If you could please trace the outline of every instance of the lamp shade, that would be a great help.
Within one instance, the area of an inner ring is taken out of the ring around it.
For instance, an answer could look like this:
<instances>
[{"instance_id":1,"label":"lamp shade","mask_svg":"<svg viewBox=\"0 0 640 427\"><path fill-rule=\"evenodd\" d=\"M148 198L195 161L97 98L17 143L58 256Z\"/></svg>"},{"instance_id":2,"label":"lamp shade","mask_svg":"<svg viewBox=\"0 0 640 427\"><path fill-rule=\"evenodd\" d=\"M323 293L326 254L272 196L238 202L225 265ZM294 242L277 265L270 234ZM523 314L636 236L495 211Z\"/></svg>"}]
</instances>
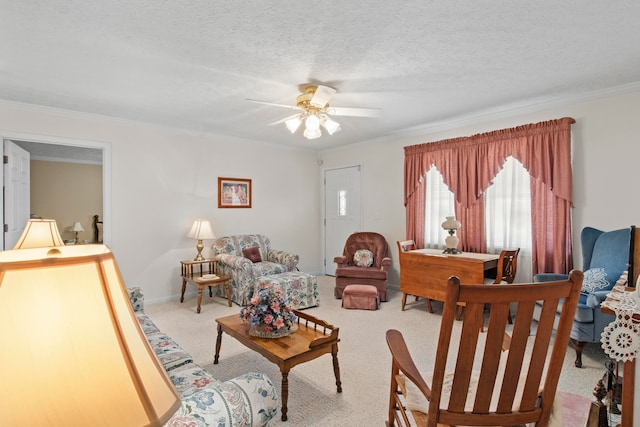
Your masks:
<instances>
[{"instance_id":1,"label":"lamp shade","mask_svg":"<svg viewBox=\"0 0 640 427\"><path fill-rule=\"evenodd\" d=\"M461 227L461 223L460 222L456 220L454 216L447 216L445 221L442 224L443 229L448 230L456 230L460 228Z\"/></svg>"},{"instance_id":2,"label":"lamp shade","mask_svg":"<svg viewBox=\"0 0 640 427\"><path fill-rule=\"evenodd\" d=\"M307 130L314 131L319 129L320 125L319 119L318 119L317 115L313 114L310 114L305 120L305 126Z\"/></svg>"},{"instance_id":3,"label":"lamp shade","mask_svg":"<svg viewBox=\"0 0 640 427\"><path fill-rule=\"evenodd\" d=\"M302 122L299 116L295 117L285 121L285 124L287 128L292 134L295 133L298 128Z\"/></svg>"},{"instance_id":4,"label":"lamp shade","mask_svg":"<svg viewBox=\"0 0 640 427\"><path fill-rule=\"evenodd\" d=\"M4 344L0 349L0 426L50 425L83 426L135 426L164 424L181 404L176 390L144 335L135 316L113 254L105 245L81 245L29 249L0 252L0 338Z\"/></svg>"},{"instance_id":5,"label":"lamp shade","mask_svg":"<svg viewBox=\"0 0 640 427\"><path fill-rule=\"evenodd\" d=\"M308 139L315 139L320 137L322 133L320 129L316 128L317 129L308 129L308 128L304 130L303 136Z\"/></svg>"},{"instance_id":6,"label":"lamp shade","mask_svg":"<svg viewBox=\"0 0 640 427\"><path fill-rule=\"evenodd\" d=\"M20 238L13 249L22 249L44 247L64 246L64 243L61 237L55 220L49 219L29 219Z\"/></svg>"},{"instance_id":7,"label":"lamp shade","mask_svg":"<svg viewBox=\"0 0 640 427\"><path fill-rule=\"evenodd\" d=\"M326 115L322 115L320 119L320 122L322 126L326 129L330 136L337 132L341 130L340 124L331 119Z\"/></svg>"},{"instance_id":8,"label":"lamp shade","mask_svg":"<svg viewBox=\"0 0 640 427\"><path fill-rule=\"evenodd\" d=\"M76 221L73 226L72 231L76 232L80 232L84 231L84 230L80 222Z\"/></svg>"},{"instance_id":9,"label":"lamp shade","mask_svg":"<svg viewBox=\"0 0 640 427\"><path fill-rule=\"evenodd\" d=\"M189 232L187 237L194 239L202 240L207 239L214 239L215 237L212 227L209 221L205 219L196 219L193 224L191 229Z\"/></svg>"}]
</instances>

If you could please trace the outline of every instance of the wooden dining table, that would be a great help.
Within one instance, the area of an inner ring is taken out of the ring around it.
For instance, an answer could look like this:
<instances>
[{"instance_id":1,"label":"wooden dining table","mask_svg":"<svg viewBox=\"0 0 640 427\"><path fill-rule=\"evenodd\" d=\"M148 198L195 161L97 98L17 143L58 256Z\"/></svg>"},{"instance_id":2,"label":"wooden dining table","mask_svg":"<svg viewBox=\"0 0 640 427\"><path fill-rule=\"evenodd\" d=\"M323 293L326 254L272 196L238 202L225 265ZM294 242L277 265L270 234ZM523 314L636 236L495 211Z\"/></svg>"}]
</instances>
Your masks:
<instances>
[{"instance_id":1,"label":"wooden dining table","mask_svg":"<svg viewBox=\"0 0 640 427\"><path fill-rule=\"evenodd\" d=\"M446 254L440 249L418 249L399 252L400 266L400 289L403 293L402 310L404 311L408 295L426 298L429 312L433 312L431 305L431 300L444 301L447 282L450 276L454 275L458 277L462 284L483 284L486 271L497 267L499 255L495 254L464 252L457 254Z\"/></svg>"}]
</instances>

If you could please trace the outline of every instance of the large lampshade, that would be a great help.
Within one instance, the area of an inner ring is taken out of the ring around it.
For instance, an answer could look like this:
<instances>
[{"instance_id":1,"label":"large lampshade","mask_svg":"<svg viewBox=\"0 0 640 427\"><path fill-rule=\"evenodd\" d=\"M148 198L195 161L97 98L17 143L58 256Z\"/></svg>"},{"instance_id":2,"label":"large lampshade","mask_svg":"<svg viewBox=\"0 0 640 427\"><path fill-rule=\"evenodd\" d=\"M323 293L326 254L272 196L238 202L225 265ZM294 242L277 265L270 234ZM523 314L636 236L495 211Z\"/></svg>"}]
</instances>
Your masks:
<instances>
[{"instance_id":1,"label":"large lampshade","mask_svg":"<svg viewBox=\"0 0 640 427\"><path fill-rule=\"evenodd\" d=\"M3 344L0 351L0 426L128 426L163 425L181 404L178 394L139 326L112 252L103 244L28 249L0 252L0 339Z\"/></svg>"},{"instance_id":2,"label":"large lampshade","mask_svg":"<svg viewBox=\"0 0 640 427\"><path fill-rule=\"evenodd\" d=\"M21 236L13 249L22 249L42 247L64 246L64 243L61 237L55 220L49 219L29 219Z\"/></svg>"},{"instance_id":3,"label":"large lampshade","mask_svg":"<svg viewBox=\"0 0 640 427\"><path fill-rule=\"evenodd\" d=\"M212 227L209 221L205 219L196 219L193 224L191 229L188 234L187 237L198 240L197 247L197 254L194 260L199 261L205 260L201 253L202 249L204 248L202 240L207 239L214 239L215 237Z\"/></svg>"}]
</instances>

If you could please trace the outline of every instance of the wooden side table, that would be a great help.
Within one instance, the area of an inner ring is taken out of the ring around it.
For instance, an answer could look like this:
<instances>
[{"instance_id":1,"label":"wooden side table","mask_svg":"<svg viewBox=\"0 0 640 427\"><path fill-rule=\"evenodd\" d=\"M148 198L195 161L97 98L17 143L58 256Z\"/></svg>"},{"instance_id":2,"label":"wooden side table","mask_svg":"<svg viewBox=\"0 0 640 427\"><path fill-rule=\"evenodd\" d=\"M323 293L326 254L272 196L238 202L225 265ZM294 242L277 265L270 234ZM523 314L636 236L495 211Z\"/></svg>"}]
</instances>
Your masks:
<instances>
[{"instance_id":1,"label":"wooden side table","mask_svg":"<svg viewBox=\"0 0 640 427\"><path fill-rule=\"evenodd\" d=\"M217 262L213 259L206 259L201 261L185 260L181 261L181 266L182 286L180 302L184 302L184 295L187 283L193 284L198 288L197 307L197 313L201 313L202 292L204 288L208 286L209 290L209 296L212 297L212 286L224 285L229 307L232 306L230 283L230 276L226 275L216 275L217 267Z\"/></svg>"}]
</instances>

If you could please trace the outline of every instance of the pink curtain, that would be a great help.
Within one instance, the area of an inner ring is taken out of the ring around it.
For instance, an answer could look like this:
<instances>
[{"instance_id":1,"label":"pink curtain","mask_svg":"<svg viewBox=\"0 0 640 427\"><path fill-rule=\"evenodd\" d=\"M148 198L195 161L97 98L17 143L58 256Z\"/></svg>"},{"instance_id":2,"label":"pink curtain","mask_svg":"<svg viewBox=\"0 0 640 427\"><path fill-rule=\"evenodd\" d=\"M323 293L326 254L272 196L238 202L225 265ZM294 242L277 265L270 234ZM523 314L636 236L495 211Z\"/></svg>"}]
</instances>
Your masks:
<instances>
[{"instance_id":1,"label":"pink curtain","mask_svg":"<svg viewBox=\"0 0 640 427\"><path fill-rule=\"evenodd\" d=\"M571 138L571 125L576 121L570 117L556 120L525 125L476 135L405 147L405 176L404 191L407 221L407 238L415 240L419 247L423 247L424 223L424 176L431 166L435 165L442 174L445 183L456 196L456 215L463 225L459 235L463 251L482 252L486 250L484 235L484 210L483 195L509 155L519 160L530 173L532 181L533 274L541 272L567 272L573 267L572 262L570 211L572 205Z\"/></svg>"}]
</instances>

